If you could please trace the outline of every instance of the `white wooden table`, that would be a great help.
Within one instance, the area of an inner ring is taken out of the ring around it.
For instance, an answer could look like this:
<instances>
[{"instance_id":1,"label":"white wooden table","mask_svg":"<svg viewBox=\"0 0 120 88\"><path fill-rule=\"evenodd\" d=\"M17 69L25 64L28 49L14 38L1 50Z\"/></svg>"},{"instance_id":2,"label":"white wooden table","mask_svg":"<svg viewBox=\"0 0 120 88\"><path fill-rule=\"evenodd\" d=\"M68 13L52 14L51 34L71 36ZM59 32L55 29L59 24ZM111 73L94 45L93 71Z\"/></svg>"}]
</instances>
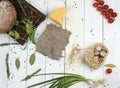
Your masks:
<instances>
[{"instance_id":1,"label":"white wooden table","mask_svg":"<svg viewBox=\"0 0 120 88\"><path fill-rule=\"evenodd\" d=\"M0 47L0 88L27 88L29 85L52 78L54 76L45 76L34 78L26 82L19 81L27 75L32 73L38 69L38 68L42 68L41 73L60 72L66 72L75 73L94 79L105 79L105 83L98 87L99 88L120 88L120 36L120 4L119 6L120 0L105 0L105 3L109 4L109 6L113 8L118 14L117 18L113 24L109 24L102 16L92 5L94 0L26 0L30 3L35 7L46 15L47 15L52 11L59 7L61 7L65 6L68 8L68 12L66 18L66 20L63 26L63 28L65 28L72 32L72 34L70 38L70 42L63 53L63 58L62 58L58 61L49 59L49 58L41 54L37 53L36 52L36 57L37 57L34 65L32 67L29 63L29 58L32 53L34 53L35 49L35 45L33 45L29 40L28 44L27 49L23 50L24 46L18 45L13 45L4 47ZM101 42L107 46L109 50L110 51L106 61L105 60L105 64L110 63L114 63L117 67L112 69L113 70L112 74L106 74L105 69L106 71L106 67L102 66L101 68L97 70L93 70L86 65L81 63L77 63L73 65L69 68L66 67L65 62L70 52L71 48L73 44L79 44L81 48L85 48L91 46L89 45L93 44L97 42ZM41 33L45 30L46 25L50 23L54 23L48 18L37 28L36 39L37 39ZM11 73L9 81L7 78L6 73L6 67L5 63L6 53L9 53L9 64ZM12 42L16 42L6 34L0 34L0 45L1 43ZM80 83L76 85L70 88L90 88L90 86L84 83ZM19 58L21 65L19 70L17 70L15 66L15 62L16 58ZM36 87L34 88L40 88L38 87L40 86ZM46 87L44 88L48 88L50 87Z\"/></svg>"}]
</instances>

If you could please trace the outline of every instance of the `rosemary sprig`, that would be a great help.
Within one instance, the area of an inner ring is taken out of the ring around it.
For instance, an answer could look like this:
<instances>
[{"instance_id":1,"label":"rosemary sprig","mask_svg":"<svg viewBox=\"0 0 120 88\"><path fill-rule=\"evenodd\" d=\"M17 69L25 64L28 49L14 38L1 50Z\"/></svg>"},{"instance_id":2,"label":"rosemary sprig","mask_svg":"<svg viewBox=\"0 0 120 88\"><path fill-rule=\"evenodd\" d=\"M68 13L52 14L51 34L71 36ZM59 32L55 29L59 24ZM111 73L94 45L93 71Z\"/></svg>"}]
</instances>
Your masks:
<instances>
[{"instance_id":1,"label":"rosemary sprig","mask_svg":"<svg viewBox=\"0 0 120 88\"><path fill-rule=\"evenodd\" d=\"M41 68L37 70L30 75L27 76L23 79L20 81L26 81L30 79L36 75L37 73L41 71Z\"/></svg>"},{"instance_id":2,"label":"rosemary sprig","mask_svg":"<svg viewBox=\"0 0 120 88\"><path fill-rule=\"evenodd\" d=\"M2 46L14 45L19 45L19 43L4 43L0 44L0 46L4 47Z\"/></svg>"},{"instance_id":3,"label":"rosemary sprig","mask_svg":"<svg viewBox=\"0 0 120 88\"><path fill-rule=\"evenodd\" d=\"M5 58L6 63L6 67L7 77L9 80L10 75L9 62L9 54L7 52L6 56L6 60Z\"/></svg>"}]
</instances>

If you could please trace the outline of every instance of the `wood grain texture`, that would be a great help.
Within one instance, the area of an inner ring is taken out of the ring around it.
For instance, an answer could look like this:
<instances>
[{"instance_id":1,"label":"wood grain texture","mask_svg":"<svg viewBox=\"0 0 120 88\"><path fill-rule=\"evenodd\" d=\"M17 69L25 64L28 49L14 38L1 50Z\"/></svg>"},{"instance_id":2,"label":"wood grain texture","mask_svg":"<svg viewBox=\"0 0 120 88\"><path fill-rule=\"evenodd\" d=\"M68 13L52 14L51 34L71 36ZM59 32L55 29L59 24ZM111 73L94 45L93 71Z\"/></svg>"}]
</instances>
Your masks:
<instances>
[{"instance_id":1,"label":"wood grain texture","mask_svg":"<svg viewBox=\"0 0 120 88\"><path fill-rule=\"evenodd\" d=\"M59 75L57 76L52 75L50 76L45 76L37 77L33 78L26 82L25 81L21 82L21 79L37 70L37 69L41 68L42 70L39 72L42 73L60 72L65 73L63 72L69 73L67 72L79 74L93 79L105 79L105 83L99 86L98 88L120 88L120 83L119 85L120 79L120 65L119 61L120 53L119 55L120 49L120 26L119 28L120 22L120 9L119 11L120 5L119 6L120 1L118 0L109 0L105 1L106 4L110 4L108 5L113 8L118 14L118 16L113 24L109 24L103 16L92 6L93 2L93 0L27 0L29 3L42 12L46 15L47 15L57 8L62 7L67 7L68 11L63 27L63 28L68 30L72 32L72 34L70 37L70 41L68 45L66 47L62 54L62 56L59 61L53 60L37 52L35 53L36 57L36 61L35 61L34 65L31 66L29 63L29 59L31 55L35 52L35 45L28 41L27 46L25 50L23 50L25 46L17 45L13 45L2 47L0 45L0 88L27 88L27 86L50 79L54 78L55 77L59 77ZM107 75L105 71L106 71L107 67L102 66L100 69L96 70L92 69L85 64L80 61L76 61L71 65L69 66L67 62L71 50L73 46L73 45L78 44L82 48L87 48L89 47L96 42L100 42L104 44L108 47L109 51L109 54L104 64L112 63L116 65L118 67L113 68L113 70L112 74ZM46 25L51 23L56 24L48 18L45 18L47 19L38 26L37 31L35 38L37 42L38 37L42 34L46 27ZM11 43L16 42L6 34L0 34L0 44L3 43ZM7 53L9 53L9 64L11 73L9 81L7 78L5 62L6 54ZM90 86L85 83L80 83L78 84L71 87L72 88L89 88ZM19 59L21 64L19 70L15 68L15 61L18 57ZM49 86L45 86L47 87L42 87L45 88L49 88ZM38 86L34 88L41 88Z\"/></svg>"}]
</instances>

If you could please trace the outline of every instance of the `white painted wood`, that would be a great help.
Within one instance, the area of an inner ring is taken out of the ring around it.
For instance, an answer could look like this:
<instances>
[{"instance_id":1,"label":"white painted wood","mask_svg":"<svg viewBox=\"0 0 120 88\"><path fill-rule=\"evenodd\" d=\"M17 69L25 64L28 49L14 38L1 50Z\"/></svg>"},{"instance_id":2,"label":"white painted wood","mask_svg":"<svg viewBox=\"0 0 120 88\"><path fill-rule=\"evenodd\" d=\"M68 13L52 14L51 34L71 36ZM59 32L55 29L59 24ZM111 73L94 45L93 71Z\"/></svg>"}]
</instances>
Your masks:
<instances>
[{"instance_id":1,"label":"white painted wood","mask_svg":"<svg viewBox=\"0 0 120 88\"><path fill-rule=\"evenodd\" d=\"M92 0L85 0L85 48L89 48L89 47L97 42L101 42L102 44L102 29L103 31L102 26L102 17L101 13L96 10L97 9L93 7L93 5L94 1ZM89 78L96 79L103 79L103 67L99 68L101 69L95 70L90 68L86 65L85 64L84 71L85 71L84 75ZM86 85L85 86L84 88L88 88L90 86ZM103 85L100 87L103 88Z\"/></svg>"},{"instance_id":2,"label":"white painted wood","mask_svg":"<svg viewBox=\"0 0 120 88\"><path fill-rule=\"evenodd\" d=\"M45 66L46 68L45 63L46 65L45 60L45 56L37 52L35 52L36 48L36 46L30 42L28 44L28 50L27 53L28 53L27 57L28 55L27 60L27 75L31 74L40 68L41 68L41 71L37 74L44 73L45 73ZM42 12L46 15L47 15L47 2L43 2L43 0L35 0L37 1L33 0L29 0L30 5L31 4L36 8ZM27 86L29 86L33 84L41 82L41 81L45 81L45 76L41 76L39 77L34 77L28 81L27 82ZM36 43L37 41L37 40L42 32L45 30L46 26L46 20L40 24L37 29L36 36ZM30 57L34 52L36 57L35 63L31 66L29 62ZM36 88L40 88L38 85Z\"/></svg>"},{"instance_id":3,"label":"white painted wood","mask_svg":"<svg viewBox=\"0 0 120 88\"><path fill-rule=\"evenodd\" d=\"M46 57L46 73L64 73L64 54L65 54L63 50L63 57L60 58L60 60L53 60L50 58ZM62 0L47 0L48 7L46 8L48 8L47 11L48 14L55 10L56 9L61 7L65 7L65 3L64 2L66 1ZM59 76L55 75L49 75L51 76L46 76L46 80L54 78L60 76L58 75ZM48 18L47 20L47 24L48 24L52 23L55 24L53 21ZM65 26L64 24L63 27ZM48 88L47 86L46 88Z\"/></svg>"},{"instance_id":4,"label":"white painted wood","mask_svg":"<svg viewBox=\"0 0 120 88\"><path fill-rule=\"evenodd\" d=\"M40 68L43 69L39 72L42 73L64 72L69 73L67 72L79 74L89 78L96 79L100 78L101 79L105 79L105 83L98 87L99 88L120 88L120 83L119 85L120 77L120 73L119 75L120 69L120 65L119 60L120 54L119 56L120 48L120 34L119 36L120 30L120 26L119 28L120 23L120 19L119 14L120 16L120 9L119 11L120 5L119 6L120 1L118 0L106 0L105 3L107 4L115 10L118 14L118 16L113 24L109 24L96 9L92 6L93 2L93 0L27 0L29 3L42 12L46 15L47 15L51 12L57 8L66 6L68 8L68 12L63 27L72 32L72 34L70 38L70 41L62 55L63 56L59 61L53 60L37 52L35 53L36 57L36 61L35 61L34 65L31 66L29 63L29 58L35 51L35 45L31 43L31 41L28 42L27 47L25 50L23 50L24 46L18 45L14 45L2 47L0 45L0 88L27 88L27 86L56 77L58 77L59 76L50 75L52 76L47 76L35 77L26 82L24 82L19 81L25 77L25 76L30 74ZM104 64L112 63L116 65L117 67L112 69L113 70L112 74L106 74L106 72L105 72L107 68L103 66L99 69L98 70L94 70L88 67L87 65L77 61L70 66L68 66L67 60L73 45L75 44L79 44L81 48L87 48L89 47L96 42L100 42L106 45L110 51L107 59ZM36 37L36 41L41 34L45 29L47 24L52 23L56 24L48 18L43 22L41 23L37 29ZM7 43L12 42L10 43L16 42L6 34L0 34L0 44L3 43ZM5 63L6 53L9 53L9 63L11 73L9 81L7 78L6 71L6 67ZM85 83L80 83L71 87L72 88L88 88L91 86L89 86ZM21 65L19 69L18 71L15 66L15 62L16 58L19 58ZM34 88L39 88L39 86L38 86ZM45 88L49 88L47 85Z\"/></svg>"},{"instance_id":5,"label":"white painted wood","mask_svg":"<svg viewBox=\"0 0 120 88\"><path fill-rule=\"evenodd\" d=\"M66 5L68 9L68 12L66 18L66 29L68 29L72 33L70 37L70 41L67 47L66 48L66 57L65 72L68 73L72 73L79 74L83 75L84 73L84 65L82 64L82 60L80 60L82 58L78 58L80 59L78 60L76 59L73 63L69 65L68 60L69 62L69 58L70 52L72 49L74 45L78 44L81 47L79 48L84 48L84 0L66 0ZM70 88L83 88L83 83L79 83L79 84L73 86Z\"/></svg>"},{"instance_id":6,"label":"white painted wood","mask_svg":"<svg viewBox=\"0 0 120 88\"><path fill-rule=\"evenodd\" d=\"M112 87L116 88L120 88L120 83L119 85L120 77L120 73L119 75L120 69L120 65L119 61L120 53L119 55L120 49L120 41L119 43L120 39L120 33L119 35L120 31L120 25L119 27L120 23L120 9L119 11L120 5L116 4L119 3L120 3L120 1L118 0L110 1L112 0L107 0L106 3L107 5L108 3L110 7L114 9L114 11L116 11L118 15L116 18L116 19L113 24L108 24L106 20L104 20L104 27L103 31L104 29L104 35L103 33L104 37L104 44L108 46L109 50L109 55L105 63L105 64L112 63L118 66L115 68L113 68L113 73L109 75L104 73L104 77L106 81L105 85L106 87L107 88L112 88ZM107 68L104 68L105 71Z\"/></svg>"},{"instance_id":7,"label":"white painted wood","mask_svg":"<svg viewBox=\"0 0 120 88\"><path fill-rule=\"evenodd\" d=\"M10 46L1 47L0 45L0 66L1 64L0 69L0 88L7 88L8 84L8 81L6 71L6 63L5 58L6 60L6 55L9 51ZM0 34L0 44L1 44L5 42L9 43L9 37L5 34Z\"/></svg>"}]
</instances>

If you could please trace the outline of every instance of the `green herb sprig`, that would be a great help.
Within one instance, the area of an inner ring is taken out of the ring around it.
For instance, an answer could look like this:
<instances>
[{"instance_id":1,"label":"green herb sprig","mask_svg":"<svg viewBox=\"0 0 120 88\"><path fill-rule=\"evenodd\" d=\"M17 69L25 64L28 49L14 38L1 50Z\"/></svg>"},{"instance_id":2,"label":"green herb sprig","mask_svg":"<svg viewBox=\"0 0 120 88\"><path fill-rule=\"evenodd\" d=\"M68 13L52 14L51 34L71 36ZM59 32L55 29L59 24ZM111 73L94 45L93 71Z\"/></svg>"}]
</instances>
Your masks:
<instances>
[{"instance_id":1,"label":"green herb sprig","mask_svg":"<svg viewBox=\"0 0 120 88\"><path fill-rule=\"evenodd\" d=\"M27 35L28 33L31 38L33 44L35 44L35 28L33 26L33 22L28 19L23 19L21 22L25 24L25 29L27 33Z\"/></svg>"},{"instance_id":2,"label":"green herb sprig","mask_svg":"<svg viewBox=\"0 0 120 88\"><path fill-rule=\"evenodd\" d=\"M20 81L26 81L30 79L36 75L37 73L41 71L41 68L40 68L31 74L27 76L23 79Z\"/></svg>"},{"instance_id":3,"label":"green herb sprig","mask_svg":"<svg viewBox=\"0 0 120 88\"><path fill-rule=\"evenodd\" d=\"M5 58L6 63L6 67L7 77L9 80L10 75L9 62L9 54L7 52L6 56L6 60Z\"/></svg>"},{"instance_id":4,"label":"green herb sprig","mask_svg":"<svg viewBox=\"0 0 120 88\"><path fill-rule=\"evenodd\" d=\"M33 26L33 22L29 20L31 19L29 19L23 18L23 19L19 21L17 20L14 25L20 27L22 27L20 28L26 31L26 32L29 36L33 44L37 43L35 41L35 28ZM12 30L8 33L8 34L13 37L14 37L15 40L21 39L26 41L28 40L23 39L18 32L14 29Z\"/></svg>"},{"instance_id":5,"label":"green herb sprig","mask_svg":"<svg viewBox=\"0 0 120 88\"><path fill-rule=\"evenodd\" d=\"M2 46L14 45L19 45L19 43L4 43L0 44L0 46L4 47Z\"/></svg>"}]
</instances>

